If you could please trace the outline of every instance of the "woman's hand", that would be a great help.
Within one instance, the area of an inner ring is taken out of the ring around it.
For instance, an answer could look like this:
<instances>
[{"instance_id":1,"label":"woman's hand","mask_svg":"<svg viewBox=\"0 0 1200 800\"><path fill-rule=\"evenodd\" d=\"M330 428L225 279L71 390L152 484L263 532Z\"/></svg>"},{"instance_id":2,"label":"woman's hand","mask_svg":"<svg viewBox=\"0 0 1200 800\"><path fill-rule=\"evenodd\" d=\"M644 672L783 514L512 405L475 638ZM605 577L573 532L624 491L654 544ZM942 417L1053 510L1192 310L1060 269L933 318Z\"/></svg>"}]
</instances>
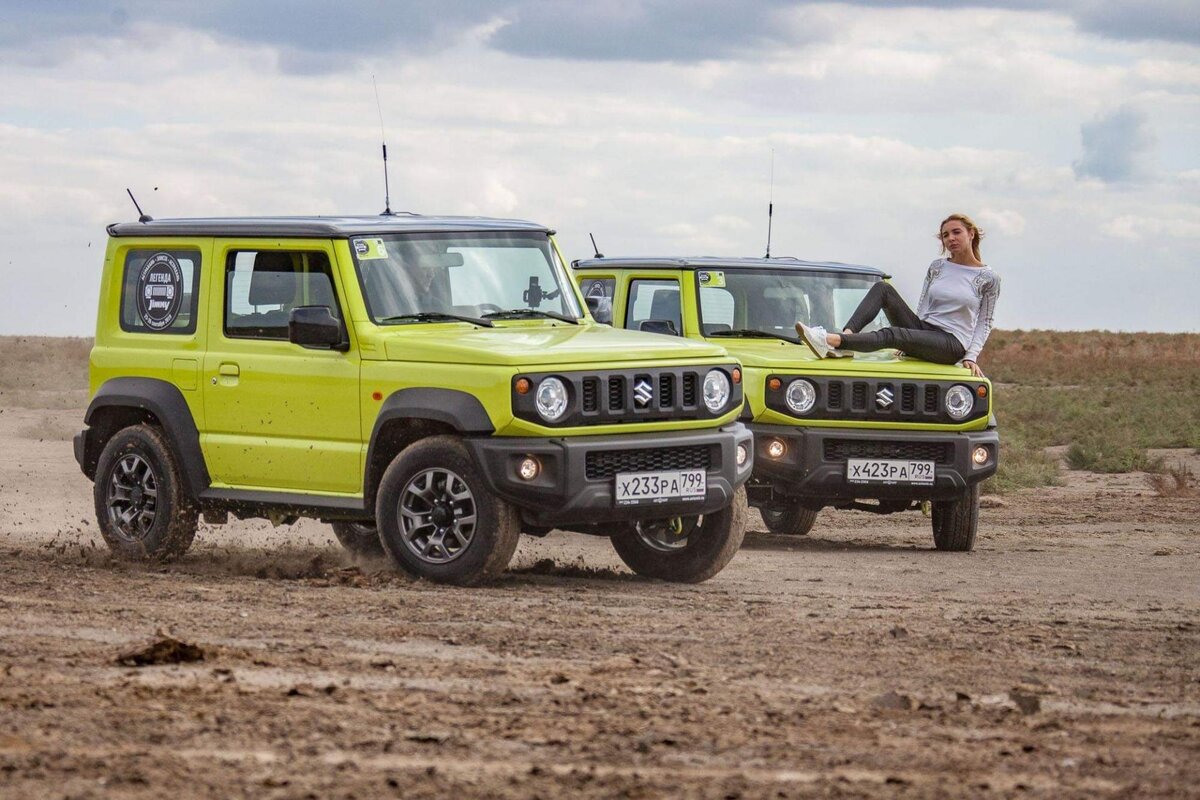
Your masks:
<instances>
[{"instance_id":1,"label":"woman's hand","mask_svg":"<svg viewBox=\"0 0 1200 800\"><path fill-rule=\"evenodd\" d=\"M985 377L983 372L975 361L964 360L962 363L963 366L969 369L974 377L981 378Z\"/></svg>"}]
</instances>

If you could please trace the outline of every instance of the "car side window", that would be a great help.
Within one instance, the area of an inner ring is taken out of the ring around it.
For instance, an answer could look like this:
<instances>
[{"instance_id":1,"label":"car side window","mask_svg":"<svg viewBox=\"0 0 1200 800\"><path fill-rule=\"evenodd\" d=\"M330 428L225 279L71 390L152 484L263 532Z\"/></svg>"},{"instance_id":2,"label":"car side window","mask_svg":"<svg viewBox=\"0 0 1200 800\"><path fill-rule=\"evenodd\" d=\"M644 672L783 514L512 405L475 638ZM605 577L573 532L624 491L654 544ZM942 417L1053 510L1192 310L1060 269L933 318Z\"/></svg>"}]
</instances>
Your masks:
<instances>
[{"instance_id":1,"label":"car side window","mask_svg":"<svg viewBox=\"0 0 1200 800\"><path fill-rule=\"evenodd\" d=\"M120 325L122 330L133 333L190 334L195 331L201 258L199 250L182 250L133 249L126 254L122 281Z\"/></svg>"},{"instance_id":2,"label":"car side window","mask_svg":"<svg viewBox=\"0 0 1200 800\"><path fill-rule=\"evenodd\" d=\"M627 305L625 327L632 330L641 330L678 335L682 335L680 288L678 281L665 279L636 279L631 282Z\"/></svg>"},{"instance_id":3,"label":"car side window","mask_svg":"<svg viewBox=\"0 0 1200 800\"><path fill-rule=\"evenodd\" d=\"M334 288L330 261L325 253L317 251L272 251L231 251L226 262L224 320L224 335L235 338L288 339L288 321L292 309L302 306L326 306L337 321L342 319Z\"/></svg>"},{"instance_id":4,"label":"car side window","mask_svg":"<svg viewBox=\"0 0 1200 800\"><path fill-rule=\"evenodd\" d=\"M598 322L609 325L613 324L613 301L616 278L595 278L583 281L582 286L585 301L594 319Z\"/></svg>"},{"instance_id":5,"label":"car side window","mask_svg":"<svg viewBox=\"0 0 1200 800\"><path fill-rule=\"evenodd\" d=\"M718 332L732 330L734 326L736 304L733 296L727 289L703 286L699 289L701 297L701 307L703 311L702 331L705 336Z\"/></svg>"}]
</instances>

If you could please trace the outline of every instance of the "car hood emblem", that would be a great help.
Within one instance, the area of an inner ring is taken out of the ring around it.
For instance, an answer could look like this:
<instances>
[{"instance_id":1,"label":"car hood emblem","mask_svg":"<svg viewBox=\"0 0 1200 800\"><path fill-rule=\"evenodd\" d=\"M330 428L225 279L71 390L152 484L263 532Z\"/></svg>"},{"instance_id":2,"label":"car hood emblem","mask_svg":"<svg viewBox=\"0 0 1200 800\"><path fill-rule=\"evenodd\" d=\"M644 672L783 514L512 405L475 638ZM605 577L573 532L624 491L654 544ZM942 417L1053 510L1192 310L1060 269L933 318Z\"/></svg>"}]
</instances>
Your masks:
<instances>
[{"instance_id":1,"label":"car hood emblem","mask_svg":"<svg viewBox=\"0 0 1200 800\"><path fill-rule=\"evenodd\" d=\"M644 407L648 406L653 398L653 390L652 385L649 380L644 378L638 380L635 384L633 393L636 404L640 407Z\"/></svg>"},{"instance_id":2,"label":"car hood emblem","mask_svg":"<svg viewBox=\"0 0 1200 800\"><path fill-rule=\"evenodd\" d=\"M882 387L876 394L876 399L878 407L885 409L889 408L892 404L894 399L894 392L888 387Z\"/></svg>"}]
</instances>

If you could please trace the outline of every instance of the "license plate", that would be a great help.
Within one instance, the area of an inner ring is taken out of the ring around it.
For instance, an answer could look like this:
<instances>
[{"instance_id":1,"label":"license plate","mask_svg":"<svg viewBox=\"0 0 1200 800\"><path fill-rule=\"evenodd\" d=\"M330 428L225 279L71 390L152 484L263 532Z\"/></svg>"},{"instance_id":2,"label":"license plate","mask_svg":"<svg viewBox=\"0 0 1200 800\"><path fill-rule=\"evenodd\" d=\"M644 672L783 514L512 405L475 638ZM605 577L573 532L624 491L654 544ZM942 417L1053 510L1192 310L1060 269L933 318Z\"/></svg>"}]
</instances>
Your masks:
<instances>
[{"instance_id":1,"label":"license plate","mask_svg":"<svg viewBox=\"0 0 1200 800\"><path fill-rule=\"evenodd\" d=\"M934 462L927 460L871 459L849 459L847 463L847 480L856 483L902 483L929 484L934 482L935 476Z\"/></svg>"},{"instance_id":2,"label":"license plate","mask_svg":"<svg viewBox=\"0 0 1200 800\"><path fill-rule=\"evenodd\" d=\"M663 503L673 500L702 500L706 493L706 471L696 470L663 471L630 473L618 473L615 478L615 504L621 506L643 504Z\"/></svg>"}]
</instances>

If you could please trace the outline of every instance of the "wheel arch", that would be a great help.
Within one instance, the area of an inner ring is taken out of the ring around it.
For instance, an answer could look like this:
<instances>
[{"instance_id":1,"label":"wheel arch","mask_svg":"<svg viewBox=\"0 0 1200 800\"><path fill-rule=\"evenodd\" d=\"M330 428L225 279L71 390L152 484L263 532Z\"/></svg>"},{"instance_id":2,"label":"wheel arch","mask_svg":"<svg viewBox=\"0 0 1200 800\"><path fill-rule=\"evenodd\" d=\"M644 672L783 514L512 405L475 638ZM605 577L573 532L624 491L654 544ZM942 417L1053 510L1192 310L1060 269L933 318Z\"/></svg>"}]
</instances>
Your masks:
<instances>
[{"instance_id":1,"label":"wheel arch","mask_svg":"<svg viewBox=\"0 0 1200 800\"><path fill-rule=\"evenodd\" d=\"M115 433L129 425L152 424L161 429L178 460L187 491L194 500L210 485L210 478L200 445L198 429L181 391L175 386L163 380L148 378L122 377L106 381L96 393L85 414L84 420L88 427L84 433L81 467L85 475L94 480L101 452Z\"/></svg>"},{"instance_id":2,"label":"wheel arch","mask_svg":"<svg viewBox=\"0 0 1200 800\"><path fill-rule=\"evenodd\" d=\"M368 509L373 508L379 484L385 470L398 453L416 441L436 435L488 435L494 433L495 428L483 405L474 395L458 390L431 388L409 388L396 391L385 400L375 421L368 448L364 476L364 503Z\"/></svg>"}]
</instances>

